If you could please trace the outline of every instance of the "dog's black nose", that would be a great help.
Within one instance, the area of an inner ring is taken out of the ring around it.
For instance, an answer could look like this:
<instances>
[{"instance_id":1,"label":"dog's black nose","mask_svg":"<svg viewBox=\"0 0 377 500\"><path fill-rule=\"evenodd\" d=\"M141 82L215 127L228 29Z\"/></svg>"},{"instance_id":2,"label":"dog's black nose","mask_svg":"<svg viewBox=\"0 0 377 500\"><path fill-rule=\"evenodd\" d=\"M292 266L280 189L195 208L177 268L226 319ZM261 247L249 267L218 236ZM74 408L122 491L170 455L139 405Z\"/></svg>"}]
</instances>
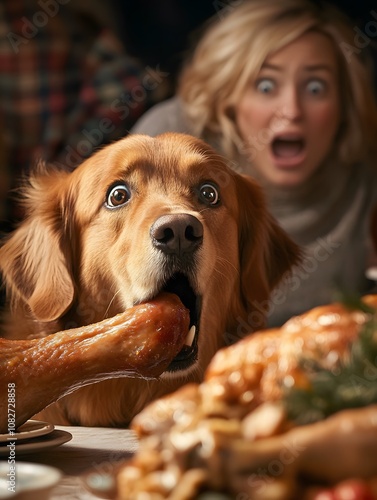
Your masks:
<instances>
[{"instance_id":1,"label":"dog's black nose","mask_svg":"<svg viewBox=\"0 0 377 500\"><path fill-rule=\"evenodd\" d=\"M181 213L161 216L155 221L150 230L150 234L154 246L166 254L174 254L179 256L185 253L191 253L197 249L201 244L203 240L203 227L201 222L195 217L189 214Z\"/></svg>"}]
</instances>

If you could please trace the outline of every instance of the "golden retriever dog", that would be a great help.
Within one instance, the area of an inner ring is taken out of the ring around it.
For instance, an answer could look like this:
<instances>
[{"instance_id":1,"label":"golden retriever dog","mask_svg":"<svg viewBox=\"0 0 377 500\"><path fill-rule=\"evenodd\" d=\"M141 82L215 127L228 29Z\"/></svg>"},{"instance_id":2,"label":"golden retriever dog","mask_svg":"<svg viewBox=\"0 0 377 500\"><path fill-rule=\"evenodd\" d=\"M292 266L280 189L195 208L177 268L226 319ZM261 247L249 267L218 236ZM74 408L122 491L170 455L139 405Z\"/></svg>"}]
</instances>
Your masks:
<instances>
[{"instance_id":1,"label":"golden retriever dog","mask_svg":"<svg viewBox=\"0 0 377 500\"><path fill-rule=\"evenodd\" d=\"M51 167L39 167L28 179L23 193L27 216L0 249L0 267L12 307L3 319L3 336L11 339L34 338L103 320L137 304L150 300L162 291L175 292L190 311L190 322L197 327L191 347L184 347L158 381L127 378L112 379L82 388L50 406L38 416L55 423L97 426L124 426L150 401L176 389L184 383L201 380L204 371L216 351L230 339L237 339L245 324L250 324L250 332L264 325L249 318L262 318L264 305L272 289L298 260L299 250L267 212L263 194L253 179L239 175L226 166L224 160L203 142L183 134L166 133L154 138L142 135L131 135L98 151L71 173Z\"/></svg>"}]
</instances>

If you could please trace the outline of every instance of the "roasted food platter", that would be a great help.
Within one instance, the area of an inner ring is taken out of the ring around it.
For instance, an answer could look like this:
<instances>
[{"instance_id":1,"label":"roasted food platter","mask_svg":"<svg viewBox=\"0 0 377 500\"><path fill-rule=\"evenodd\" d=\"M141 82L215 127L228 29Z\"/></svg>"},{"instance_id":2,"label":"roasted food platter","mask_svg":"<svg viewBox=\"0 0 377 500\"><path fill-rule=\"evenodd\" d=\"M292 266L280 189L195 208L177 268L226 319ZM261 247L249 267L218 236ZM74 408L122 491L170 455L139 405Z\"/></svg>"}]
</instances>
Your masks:
<instances>
[{"instance_id":1,"label":"roasted food platter","mask_svg":"<svg viewBox=\"0 0 377 500\"><path fill-rule=\"evenodd\" d=\"M261 331L219 351L212 361L201 384L186 385L176 392L152 403L133 420L132 427L139 435L140 445L136 454L117 468L113 478L116 493L111 497L120 500L144 498L180 500L206 497L261 500L286 499L309 500L371 500L377 497L377 296L369 295L360 300L347 298L333 304L318 307L289 321L279 329Z\"/></svg>"}]
</instances>

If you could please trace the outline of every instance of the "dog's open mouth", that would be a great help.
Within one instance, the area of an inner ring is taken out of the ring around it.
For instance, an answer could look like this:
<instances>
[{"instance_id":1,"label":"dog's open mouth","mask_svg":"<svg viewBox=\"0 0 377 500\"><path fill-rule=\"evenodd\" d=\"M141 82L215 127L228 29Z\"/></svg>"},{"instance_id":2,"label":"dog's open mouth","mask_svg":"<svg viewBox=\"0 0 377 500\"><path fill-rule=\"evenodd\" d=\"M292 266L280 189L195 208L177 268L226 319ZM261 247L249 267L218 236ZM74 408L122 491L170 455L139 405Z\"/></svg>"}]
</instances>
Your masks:
<instances>
[{"instance_id":1,"label":"dog's open mouth","mask_svg":"<svg viewBox=\"0 0 377 500\"><path fill-rule=\"evenodd\" d=\"M199 326L201 303L200 297L196 295L187 278L183 273L175 273L167 282L163 288L163 291L175 294L179 297L184 306L190 311L190 326L186 341L184 346L178 354L172 361L166 371L173 372L186 369L196 361L198 353L198 344Z\"/></svg>"}]
</instances>

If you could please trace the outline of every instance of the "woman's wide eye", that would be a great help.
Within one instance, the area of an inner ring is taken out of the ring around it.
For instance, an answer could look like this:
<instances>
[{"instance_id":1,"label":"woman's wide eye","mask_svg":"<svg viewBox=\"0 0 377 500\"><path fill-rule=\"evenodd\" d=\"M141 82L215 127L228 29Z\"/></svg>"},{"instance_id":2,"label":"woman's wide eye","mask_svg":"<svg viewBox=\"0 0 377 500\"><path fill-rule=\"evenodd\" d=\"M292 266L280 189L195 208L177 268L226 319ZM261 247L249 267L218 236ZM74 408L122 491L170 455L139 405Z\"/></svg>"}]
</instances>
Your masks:
<instances>
[{"instance_id":1,"label":"woman's wide eye","mask_svg":"<svg viewBox=\"0 0 377 500\"><path fill-rule=\"evenodd\" d=\"M273 80L265 78L264 78L257 81L256 88L258 92L263 93L270 93L274 90L275 86Z\"/></svg>"},{"instance_id":2,"label":"woman's wide eye","mask_svg":"<svg viewBox=\"0 0 377 500\"><path fill-rule=\"evenodd\" d=\"M325 84L320 80L311 80L307 85L307 90L308 90L310 94L316 95L323 94L323 93L325 89Z\"/></svg>"},{"instance_id":3,"label":"woman's wide eye","mask_svg":"<svg viewBox=\"0 0 377 500\"><path fill-rule=\"evenodd\" d=\"M218 189L214 184L210 183L206 183L201 186L199 190L200 196L201 201L209 205L215 205L220 201L219 197L219 193Z\"/></svg>"},{"instance_id":4,"label":"woman's wide eye","mask_svg":"<svg viewBox=\"0 0 377 500\"><path fill-rule=\"evenodd\" d=\"M117 184L109 189L107 196L106 203L107 208L116 208L123 205L128 202L131 196L130 190L127 185L123 184Z\"/></svg>"}]
</instances>

